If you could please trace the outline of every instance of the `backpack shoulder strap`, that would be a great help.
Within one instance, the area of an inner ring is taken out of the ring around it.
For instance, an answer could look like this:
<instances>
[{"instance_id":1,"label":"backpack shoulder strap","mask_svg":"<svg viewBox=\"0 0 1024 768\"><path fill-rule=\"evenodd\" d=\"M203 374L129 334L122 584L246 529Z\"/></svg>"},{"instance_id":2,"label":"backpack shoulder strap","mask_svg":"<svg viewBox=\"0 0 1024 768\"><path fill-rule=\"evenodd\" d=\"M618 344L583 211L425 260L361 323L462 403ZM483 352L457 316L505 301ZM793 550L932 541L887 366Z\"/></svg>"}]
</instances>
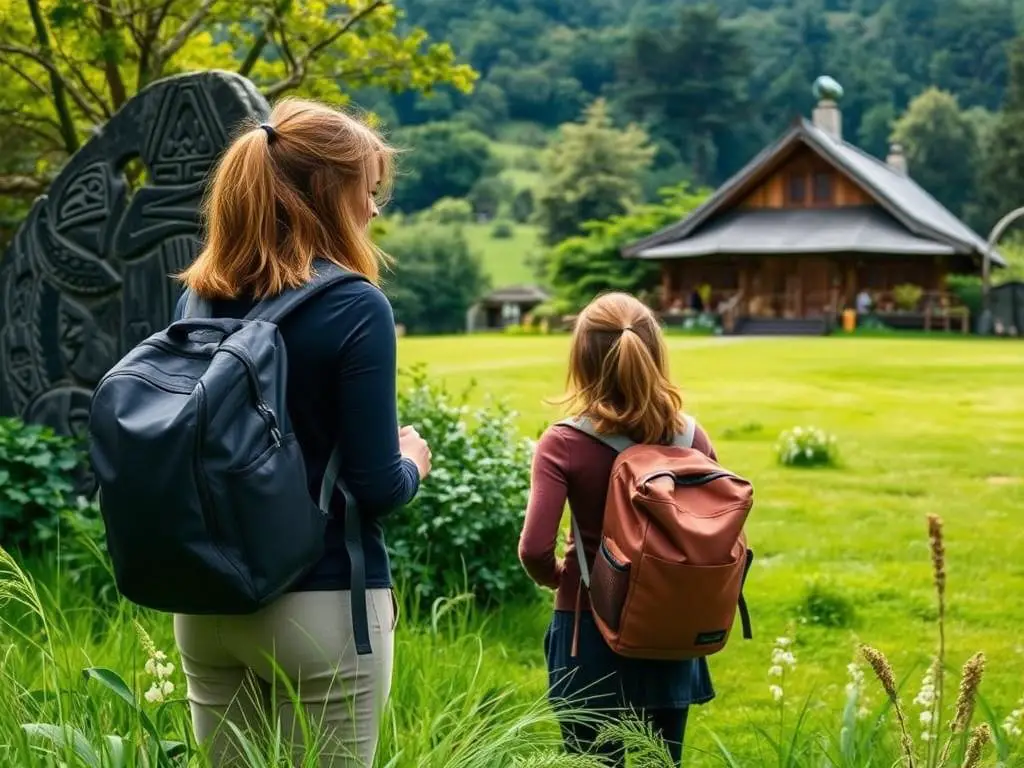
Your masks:
<instances>
[{"instance_id":1,"label":"backpack shoulder strap","mask_svg":"<svg viewBox=\"0 0 1024 768\"><path fill-rule=\"evenodd\" d=\"M598 433L589 417L577 417L560 421L555 425L568 426L586 434L608 446L619 453L636 444L627 437L619 435L613 435Z\"/></svg>"},{"instance_id":2,"label":"backpack shoulder strap","mask_svg":"<svg viewBox=\"0 0 1024 768\"><path fill-rule=\"evenodd\" d=\"M278 295L259 302L246 316L245 320L260 320L277 324L301 304L330 286L338 283L367 279L363 275L343 268L323 259L317 259L314 265L313 278L301 287L285 291Z\"/></svg>"},{"instance_id":3,"label":"backpack shoulder strap","mask_svg":"<svg viewBox=\"0 0 1024 768\"><path fill-rule=\"evenodd\" d=\"M596 439L619 453L636 444L626 436L617 435L608 435L597 432L589 417L577 417L558 421L557 425L572 427ZM685 448L691 448L694 442L697 424L695 419L687 414L683 414L685 427L683 432L676 436L673 441L673 445Z\"/></svg>"},{"instance_id":4,"label":"backpack shoulder strap","mask_svg":"<svg viewBox=\"0 0 1024 768\"><path fill-rule=\"evenodd\" d=\"M683 416L685 426L684 430L681 434L677 435L673 442L673 445L685 448L692 448L695 437L697 424L695 419L691 416L684 413Z\"/></svg>"},{"instance_id":5,"label":"backpack shoulder strap","mask_svg":"<svg viewBox=\"0 0 1024 768\"><path fill-rule=\"evenodd\" d=\"M201 298L188 288L184 293L185 298L185 302L180 319L201 318L207 318L211 316L212 312L211 306L209 301Z\"/></svg>"}]
</instances>

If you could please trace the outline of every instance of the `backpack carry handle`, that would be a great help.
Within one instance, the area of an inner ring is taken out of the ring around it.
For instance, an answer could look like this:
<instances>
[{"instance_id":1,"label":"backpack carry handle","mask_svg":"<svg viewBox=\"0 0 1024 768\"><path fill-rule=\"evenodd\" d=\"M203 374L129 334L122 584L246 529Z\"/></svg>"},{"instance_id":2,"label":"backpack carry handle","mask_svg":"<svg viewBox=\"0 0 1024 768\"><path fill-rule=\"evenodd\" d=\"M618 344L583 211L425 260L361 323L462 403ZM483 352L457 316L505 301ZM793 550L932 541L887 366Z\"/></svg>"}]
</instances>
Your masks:
<instances>
[{"instance_id":1,"label":"backpack carry handle","mask_svg":"<svg viewBox=\"0 0 1024 768\"><path fill-rule=\"evenodd\" d=\"M202 332L215 333L224 337L230 336L243 328L243 321L229 318L219 319L191 318L172 323L166 330L167 335L176 341L184 341L191 333Z\"/></svg>"}]
</instances>

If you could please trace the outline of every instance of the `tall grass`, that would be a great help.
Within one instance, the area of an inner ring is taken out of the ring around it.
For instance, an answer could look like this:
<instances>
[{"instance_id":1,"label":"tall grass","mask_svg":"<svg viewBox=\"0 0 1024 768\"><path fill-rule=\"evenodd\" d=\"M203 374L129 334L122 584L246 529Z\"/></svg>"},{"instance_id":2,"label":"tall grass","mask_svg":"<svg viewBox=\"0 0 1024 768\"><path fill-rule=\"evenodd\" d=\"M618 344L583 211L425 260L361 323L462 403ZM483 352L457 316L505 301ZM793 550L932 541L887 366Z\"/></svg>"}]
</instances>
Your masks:
<instances>
[{"instance_id":1,"label":"tall grass","mask_svg":"<svg viewBox=\"0 0 1024 768\"><path fill-rule=\"evenodd\" d=\"M208 762L191 737L188 711L167 618L143 612L121 601L98 605L90 596L97 585L80 582L71 590L60 573L45 570L37 579L12 556L0 548L0 766L115 768L201 766ZM514 659L505 666L486 661L485 625L474 619L471 602L465 597L435 601L428 616L411 614L403 620L398 637L391 704L383 721L376 765L388 768L500 768L516 766L596 766L584 757L562 754L559 731L546 702L543 689L525 682L530 676L517 673ZM249 724L245 732L233 730L246 764L254 768L282 768L300 764L289 754L277 723ZM143 694L153 683L145 662L163 648L175 668L168 678L174 689L162 701L149 702ZM300 724L307 756L302 766L316 766L319 736L314 723Z\"/></svg>"},{"instance_id":2,"label":"tall grass","mask_svg":"<svg viewBox=\"0 0 1024 768\"><path fill-rule=\"evenodd\" d=\"M109 572L98 567L73 581L54 564L34 564L30 569L0 548L0 766L58 768L198 768L208 763L192 739L184 689L167 617L142 611L109 595ZM592 759L563 753L559 730L546 701L544 675L538 671L540 623L546 611L535 605L512 606L484 617L477 614L468 595L437 600L428 608L406 610L400 620L391 701L381 729L376 768L496 768L600 765ZM775 721L750 722L755 748L744 742L741 753L711 732L712 753L692 744L705 726L691 714L685 765L739 768L874 768L950 766L1024 768L1020 737L1021 711L997 713L986 703L980 686L986 660L979 652L966 661L957 694L940 707L937 697L917 697L929 721L944 726L924 729L935 736L922 740L916 712L903 708L905 681L921 671L910 670L900 680L880 650L863 654L883 686L882 695L866 686L863 662L855 660L847 668L846 698L831 701L828 687L798 699L790 691L802 675L797 660L808 647L795 626L764 653L765 686L771 690L777 709ZM255 733L235 733L251 768L313 768L321 738L314 723L301 723L306 760L292 758L278 724L267 722ZM639 719L608 726L603 736L627 744L631 768L670 768L663 746ZM946 621L946 560L940 521L931 520L931 542L940 621ZM939 667L944 664L945 629L937 631ZM155 681L173 686L146 700ZM598 716L569 711L561 716L602 720ZM171 672L148 663L152 658L175 666ZM523 638L535 651L518 652L516 641Z\"/></svg>"}]
</instances>

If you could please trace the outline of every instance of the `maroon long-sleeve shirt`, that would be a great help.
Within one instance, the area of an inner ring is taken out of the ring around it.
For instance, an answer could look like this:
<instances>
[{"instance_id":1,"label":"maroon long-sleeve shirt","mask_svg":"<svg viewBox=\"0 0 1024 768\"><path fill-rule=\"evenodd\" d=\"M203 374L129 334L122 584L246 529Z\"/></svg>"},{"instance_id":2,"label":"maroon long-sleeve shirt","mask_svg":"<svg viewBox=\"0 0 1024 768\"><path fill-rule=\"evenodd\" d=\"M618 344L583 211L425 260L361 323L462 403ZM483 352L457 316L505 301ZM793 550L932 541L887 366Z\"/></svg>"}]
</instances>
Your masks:
<instances>
[{"instance_id":1,"label":"maroon long-sleeve shirt","mask_svg":"<svg viewBox=\"0 0 1024 768\"><path fill-rule=\"evenodd\" d=\"M609 479L616 454L614 450L593 438L568 426L556 425L547 429L538 442L533 460L530 497L519 544L519 557L528 574L537 584L556 590L555 610L575 610L580 578L576 544L570 530L564 560L560 562L556 560L556 546L566 501L578 522L588 563L593 563L599 546ZM714 449L706 433L698 426L695 433L693 447L717 461ZM588 595L582 590L581 609L589 610Z\"/></svg>"}]
</instances>

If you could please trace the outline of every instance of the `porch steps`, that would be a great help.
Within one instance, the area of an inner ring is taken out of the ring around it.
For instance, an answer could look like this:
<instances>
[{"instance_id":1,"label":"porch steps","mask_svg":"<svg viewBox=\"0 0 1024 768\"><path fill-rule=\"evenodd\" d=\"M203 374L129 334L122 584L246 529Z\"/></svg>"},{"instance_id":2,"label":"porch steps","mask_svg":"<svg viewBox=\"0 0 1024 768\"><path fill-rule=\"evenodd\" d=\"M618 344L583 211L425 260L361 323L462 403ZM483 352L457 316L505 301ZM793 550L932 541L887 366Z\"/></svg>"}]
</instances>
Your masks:
<instances>
[{"instance_id":1,"label":"porch steps","mask_svg":"<svg viewBox=\"0 0 1024 768\"><path fill-rule=\"evenodd\" d=\"M782 336L820 336L829 334L829 324L825 318L809 319L763 318L744 318L739 321L734 332L737 335Z\"/></svg>"}]
</instances>

